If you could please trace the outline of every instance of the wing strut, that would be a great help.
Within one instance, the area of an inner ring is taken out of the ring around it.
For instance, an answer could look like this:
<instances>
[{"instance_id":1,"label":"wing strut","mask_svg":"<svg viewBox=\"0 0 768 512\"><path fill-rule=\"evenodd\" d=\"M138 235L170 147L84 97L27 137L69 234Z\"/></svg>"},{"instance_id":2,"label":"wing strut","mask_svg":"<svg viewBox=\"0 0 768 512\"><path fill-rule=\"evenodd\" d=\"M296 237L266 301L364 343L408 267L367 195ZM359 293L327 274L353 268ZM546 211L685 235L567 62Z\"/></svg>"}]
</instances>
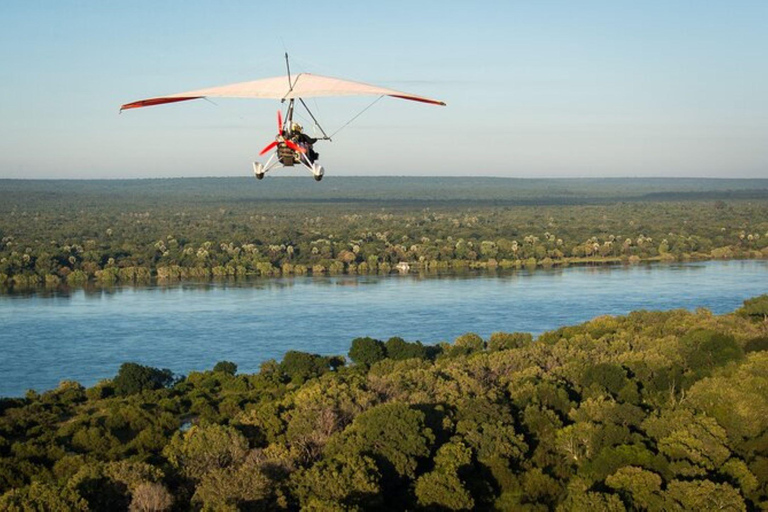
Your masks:
<instances>
[{"instance_id":1,"label":"wing strut","mask_svg":"<svg viewBox=\"0 0 768 512\"><path fill-rule=\"evenodd\" d=\"M298 98L314 122L315 124L320 130L323 134L323 136L325 136L321 139L324 140L332 141L331 137L328 136L311 111L306 104L302 98Z\"/></svg>"}]
</instances>

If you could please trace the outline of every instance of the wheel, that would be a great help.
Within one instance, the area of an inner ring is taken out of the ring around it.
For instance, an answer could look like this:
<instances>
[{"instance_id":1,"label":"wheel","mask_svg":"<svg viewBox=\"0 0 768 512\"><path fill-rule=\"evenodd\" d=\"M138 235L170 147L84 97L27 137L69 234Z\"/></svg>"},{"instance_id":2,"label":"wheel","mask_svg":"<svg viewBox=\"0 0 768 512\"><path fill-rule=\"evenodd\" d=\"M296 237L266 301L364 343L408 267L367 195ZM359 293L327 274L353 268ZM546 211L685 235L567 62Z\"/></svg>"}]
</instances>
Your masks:
<instances>
[{"instance_id":1,"label":"wheel","mask_svg":"<svg viewBox=\"0 0 768 512\"><path fill-rule=\"evenodd\" d=\"M324 174L324 169L322 165L315 163L312 164L312 169L313 175L316 181L321 181Z\"/></svg>"},{"instance_id":2,"label":"wheel","mask_svg":"<svg viewBox=\"0 0 768 512\"><path fill-rule=\"evenodd\" d=\"M253 169L255 177L259 180L263 179L264 175L265 175L264 168L263 164L262 164L258 162L253 162Z\"/></svg>"}]
</instances>

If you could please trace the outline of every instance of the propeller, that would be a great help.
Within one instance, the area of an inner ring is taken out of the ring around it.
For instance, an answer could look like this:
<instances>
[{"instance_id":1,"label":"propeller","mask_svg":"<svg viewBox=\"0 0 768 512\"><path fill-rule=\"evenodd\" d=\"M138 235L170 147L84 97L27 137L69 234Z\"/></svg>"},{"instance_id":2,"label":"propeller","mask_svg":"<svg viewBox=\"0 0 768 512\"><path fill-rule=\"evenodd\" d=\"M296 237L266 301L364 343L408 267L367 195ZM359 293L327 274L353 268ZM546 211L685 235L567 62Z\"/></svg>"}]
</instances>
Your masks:
<instances>
[{"instance_id":1,"label":"propeller","mask_svg":"<svg viewBox=\"0 0 768 512\"><path fill-rule=\"evenodd\" d=\"M263 155L277 146L281 142L285 143L291 149L298 152L305 153L306 149L301 147L294 142L290 140L285 138L283 132L283 123L282 114L280 110L277 111L278 129L278 133L275 141L271 142L260 151L259 156Z\"/></svg>"}]
</instances>

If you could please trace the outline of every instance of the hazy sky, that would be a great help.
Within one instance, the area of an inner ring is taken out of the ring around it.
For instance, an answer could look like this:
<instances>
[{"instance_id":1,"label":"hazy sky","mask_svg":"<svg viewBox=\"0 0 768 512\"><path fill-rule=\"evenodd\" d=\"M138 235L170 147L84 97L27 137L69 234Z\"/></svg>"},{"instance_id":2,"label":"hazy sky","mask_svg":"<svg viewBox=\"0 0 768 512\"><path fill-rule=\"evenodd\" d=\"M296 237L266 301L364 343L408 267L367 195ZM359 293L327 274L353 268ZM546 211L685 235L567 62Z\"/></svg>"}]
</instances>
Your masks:
<instances>
[{"instance_id":1,"label":"hazy sky","mask_svg":"<svg viewBox=\"0 0 768 512\"><path fill-rule=\"evenodd\" d=\"M316 145L328 175L473 175L522 177L645 176L768 177L768 1L466 1L309 2L225 1L145 1L1 0L0 5L0 178L97 178L249 175L251 161L274 136L277 101L236 99L179 103L118 113L120 104L148 97L284 74L284 50L292 56L292 72L306 71L362 81L441 99L449 104L444 108L385 97L330 142ZM374 98L310 100L327 132L333 132ZM281 174L309 174L294 169Z\"/></svg>"}]
</instances>

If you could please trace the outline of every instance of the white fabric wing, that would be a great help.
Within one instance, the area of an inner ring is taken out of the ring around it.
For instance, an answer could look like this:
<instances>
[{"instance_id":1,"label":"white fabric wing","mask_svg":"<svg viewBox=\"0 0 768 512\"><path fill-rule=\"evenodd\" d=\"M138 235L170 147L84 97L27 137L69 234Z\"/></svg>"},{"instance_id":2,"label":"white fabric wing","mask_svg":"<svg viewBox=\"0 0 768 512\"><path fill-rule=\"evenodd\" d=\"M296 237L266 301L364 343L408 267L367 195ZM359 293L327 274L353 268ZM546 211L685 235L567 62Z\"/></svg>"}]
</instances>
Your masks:
<instances>
[{"instance_id":1,"label":"white fabric wing","mask_svg":"<svg viewBox=\"0 0 768 512\"><path fill-rule=\"evenodd\" d=\"M446 105L441 101L364 83L338 79L324 76L305 73L301 73L292 78L292 88L289 84L287 76L276 77L209 88L141 100L123 105L122 110L209 97L252 98L279 99L306 98L326 96L343 96L366 95L387 96L439 105Z\"/></svg>"}]
</instances>

